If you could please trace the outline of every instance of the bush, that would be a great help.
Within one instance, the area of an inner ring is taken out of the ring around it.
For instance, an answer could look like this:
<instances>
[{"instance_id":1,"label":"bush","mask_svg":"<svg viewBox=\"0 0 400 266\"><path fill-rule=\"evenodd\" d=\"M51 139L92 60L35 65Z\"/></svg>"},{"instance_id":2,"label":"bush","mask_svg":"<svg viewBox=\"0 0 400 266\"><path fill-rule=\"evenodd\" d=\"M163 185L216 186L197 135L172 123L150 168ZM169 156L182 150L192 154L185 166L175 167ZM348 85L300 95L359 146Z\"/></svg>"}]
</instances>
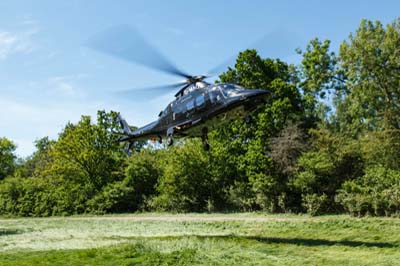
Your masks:
<instances>
[{"instance_id":1,"label":"bush","mask_svg":"<svg viewBox=\"0 0 400 266\"><path fill-rule=\"evenodd\" d=\"M315 200L317 196L310 196L315 194L321 196L326 194L325 202L321 208L319 208L318 213L322 213L342 211L341 206L336 203L334 199L338 189L342 187L343 183L363 174L364 162L362 158L358 143L347 139L342 139L339 135L335 135L324 129L310 130L313 137L313 149L304 153L299 157L298 164L298 171L289 181L289 185L294 191L303 194L302 206L308 209L310 204Z\"/></svg>"},{"instance_id":2,"label":"bush","mask_svg":"<svg viewBox=\"0 0 400 266\"><path fill-rule=\"evenodd\" d=\"M236 182L229 188L228 193L228 205L233 209L241 211L253 211L259 209L258 205L256 202L256 197L254 192L252 189L251 185L247 182Z\"/></svg>"},{"instance_id":3,"label":"bush","mask_svg":"<svg viewBox=\"0 0 400 266\"><path fill-rule=\"evenodd\" d=\"M152 199L149 203L151 208L156 210L173 211L202 211L207 210L207 206L212 197L215 186L209 171L209 160L207 152L203 150L200 142L196 140L190 140L181 147L175 147L169 152L169 156L165 159L166 161L163 174L160 179L157 188L159 195Z\"/></svg>"},{"instance_id":4,"label":"bush","mask_svg":"<svg viewBox=\"0 0 400 266\"><path fill-rule=\"evenodd\" d=\"M131 206L128 210L142 210L147 208L146 201L152 197L157 193L156 188L157 183L162 174L164 158L163 157L163 151L158 151L145 150L140 153L135 154L129 158L125 172L124 184L132 189L131 197L129 198Z\"/></svg>"},{"instance_id":5,"label":"bush","mask_svg":"<svg viewBox=\"0 0 400 266\"><path fill-rule=\"evenodd\" d=\"M14 215L18 214L18 200L21 194L22 188L22 179L18 178L6 178L0 185L0 214L4 215L5 214L14 214Z\"/></svg>"},{"instance_id":6,"label":"bush","mask_svg":"<svg viewBox=\"0 0 400 266\"><path fill-rule=\"evenodd\" d=\"M320 195L316 194L304 194L306 195L302 195L302 206L306 209L307 213L313 216L317 215L323 212L324 210L324 206L327 202L328 197L324 194Z\"/></svg>"},{"instance_id":7,"label":"bush","mask_svg":"<svg viewBox=\"0 0 400 266\"><path fill-rule=\"evenodd\" d=\"M44 178L23 178L11 177L4 180L0 185L0 214L6 215L27 216L41 216L66 215L84 213L87 207L86 202L90 196L92 188L84 184L78 184L66 181L61 183L55 180Z\"/></svg>"},{"instance_id":8,"label":"bush","mask_svg":"<svg viewBox=\"0 0 400 266\"><path fill-rule=\"evenodd\" d=\"M88 212L100 214L111 212L123 212L134 211L136 206L134 200L134 191L133 187L128 187L126 182L118 182L112 183L104 187L102 191L88 201Z\"/></svg>"},{"instance_id":9,"label":"bush","mask_svg":"<svg viewBox=\"0 0 400 266\"><path fill-rule=\"evenodd\" d=\"M388 169L382 166L375 166L368 169L367 170L365 175L356 180L345 182L336 197L336 201L340 203L350 214L359 216L367 214L376 215L398 215L400 211L400 171Z\"/></svg>"}]
</instances>

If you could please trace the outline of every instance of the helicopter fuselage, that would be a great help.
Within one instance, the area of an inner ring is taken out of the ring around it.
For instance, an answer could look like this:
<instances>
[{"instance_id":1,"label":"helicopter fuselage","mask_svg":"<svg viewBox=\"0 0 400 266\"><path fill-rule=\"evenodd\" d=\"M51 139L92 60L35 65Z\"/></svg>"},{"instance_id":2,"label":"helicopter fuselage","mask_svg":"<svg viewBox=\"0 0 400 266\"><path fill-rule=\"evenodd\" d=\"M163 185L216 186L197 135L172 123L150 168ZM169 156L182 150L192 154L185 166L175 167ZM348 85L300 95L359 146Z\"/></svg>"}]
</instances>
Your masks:
<instances>
[{"instance_id":1,"label":"helicopter fuselage","mask_svg":"<svg viewBox=\"0 0 400 266\"><path fill-rule=\"evenodd\" d=\"M260 104L265 103L265 98L270 94L267 90L253 89L247 89L228 83L222 83L218 84L194 84L181 92L176 99L168 104L164 111L160 112L159 119L132 132L124 128L125 135L119 140L130 142L151 139L161 142L163 138L169 138L169 144L172 144L172 137L202 137L204 142L206 140L208 131L221 127L234 120L246 117L251 112L257 108Z\"/></svg>"}]
</instances>

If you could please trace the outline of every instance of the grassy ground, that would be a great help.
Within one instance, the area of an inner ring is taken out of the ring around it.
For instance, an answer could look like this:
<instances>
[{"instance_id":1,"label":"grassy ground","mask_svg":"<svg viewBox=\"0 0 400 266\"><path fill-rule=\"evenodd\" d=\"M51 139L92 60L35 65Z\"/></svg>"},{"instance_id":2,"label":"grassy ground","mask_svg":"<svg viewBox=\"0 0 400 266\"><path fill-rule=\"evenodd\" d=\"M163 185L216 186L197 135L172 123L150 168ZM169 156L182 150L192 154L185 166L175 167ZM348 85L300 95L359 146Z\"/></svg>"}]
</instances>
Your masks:
<instances>
[{"instance_id":1,"label":"grassy ground","mask_svg":"<svg viewBox=\"0 0 400 266\"><path fill-rule=\"evenodd\" d=\"M87 217L82 216L63 218L38 218L0 219L0 265L168 265L400 265L400 219L378 218L353 218L346 216L330 216L314 217L289 215L237 214L196 214L182 215L160 214L141 214L139 215L123 215Z\"/></svg>"}]
</instances>

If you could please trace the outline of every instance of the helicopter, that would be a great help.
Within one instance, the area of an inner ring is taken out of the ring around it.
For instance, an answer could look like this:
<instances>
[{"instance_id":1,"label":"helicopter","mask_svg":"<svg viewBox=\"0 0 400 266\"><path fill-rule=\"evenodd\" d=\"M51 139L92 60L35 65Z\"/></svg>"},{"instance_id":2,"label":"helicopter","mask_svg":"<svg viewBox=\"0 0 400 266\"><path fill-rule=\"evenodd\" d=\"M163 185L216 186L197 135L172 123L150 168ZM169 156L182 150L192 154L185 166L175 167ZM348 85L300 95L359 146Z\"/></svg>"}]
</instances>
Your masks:
<instances>
[{"instance_id":1,"label":"helicopter","mask_svg":"<svg viewBox=\"0 0 400 266\"><path fill-rule=\"evenodd\" d=\"M146 89L178 89L173 100L158 114L158 119L134 131L119 113L116 118L123 131L117 133L119 137L117 141L126 143L125 150L130 154L135 142L150 140L162 143L165 139L168 146L174 145L174 138L191 137L201 137L204 150L209 150L208 133L215 129L223 127L235 120L244 119L248 124L251 119L251 114L261 105L265 104L271 93L264 89L250 89L229 83L210 83L205 81L210 75L190 75L180 70L147 41L134 29L128 26L119 26L94 37L89 43L90 48L134 63L138 63L165 73L184 78L181 82L169 85L150 88Z\"/></svg>"}]
</instances>

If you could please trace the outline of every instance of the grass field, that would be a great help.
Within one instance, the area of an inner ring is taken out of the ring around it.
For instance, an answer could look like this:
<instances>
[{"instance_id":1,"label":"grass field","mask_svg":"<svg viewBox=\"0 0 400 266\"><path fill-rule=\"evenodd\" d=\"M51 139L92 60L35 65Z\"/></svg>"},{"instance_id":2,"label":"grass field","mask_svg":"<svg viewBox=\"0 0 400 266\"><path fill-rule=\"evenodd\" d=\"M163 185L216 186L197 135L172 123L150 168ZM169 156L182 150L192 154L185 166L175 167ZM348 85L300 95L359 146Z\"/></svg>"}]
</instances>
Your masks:
<instances>
[{"instance_id":1,"label":"grass field","mask_svg":"<svg viewBox=\"0 0 400 266\"><path fill-rule=\"evenodd\" d=\"M88 216L45 218L0 219L0 265L161 265L400 265L400 219L390 218L353 218L346 216L329 216L315 217L290 215L238 214L189 214L183 215L161 214L140 214L136 215Z\"/></svg>"}]
</instances>

